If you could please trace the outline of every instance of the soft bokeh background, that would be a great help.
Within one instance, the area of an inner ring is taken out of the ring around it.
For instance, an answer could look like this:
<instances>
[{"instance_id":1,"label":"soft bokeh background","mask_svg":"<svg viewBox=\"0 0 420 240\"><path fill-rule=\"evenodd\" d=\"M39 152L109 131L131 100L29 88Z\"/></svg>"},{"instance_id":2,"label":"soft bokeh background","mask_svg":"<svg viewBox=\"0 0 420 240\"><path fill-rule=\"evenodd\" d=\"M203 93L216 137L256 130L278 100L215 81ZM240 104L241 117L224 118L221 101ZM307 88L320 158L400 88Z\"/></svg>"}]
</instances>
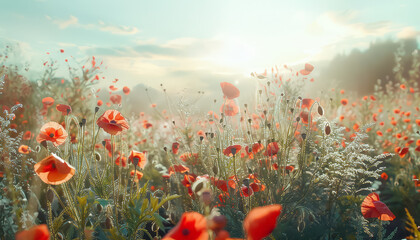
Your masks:
<instances>
[{"instance_id":1,"label":"soft bokeh background","mask_svg":"<svg viewBox=\"0 0 420 240\"><path fill-rule=\"evenodd\" d=\"M251 72L261 73L266 69L270 70L272 66L286 64L300 68L306 61L314 65L315 86L309 88L318 92L333 87L342 88L364 94L370 91L378 78L391 79L395 51L402 45L407 55L418 48L417 41L420 34L420 16L418 12L419 3L415 0L391 1L337 1L333 0L311 1L280 1L276 0L250 1L246 0L236 1L215 0L211 1L182 0L178 1L141 1L137 0L115 1L86 1L17 0L2 2L0 10L0 37L2 47L9 46L15 48L8 61L26 62L27 74L33 78L41 74L44 63L53 57L61 67L57 77L66 77L66 58L71 62L82 62L93 55L107 66L100 83L104 88L110 85L112 80L118 78L119 82L113 85L119 88L127 85L136 93L132 96L141 97L145 87L159 89L161 83L173 94L186 94L204 90L207 99L216 94L220 95L220 82L227 81L236 84L241 90L243 99L253 95L255 80L250 77Z\"/></svg>"}]
</instances>

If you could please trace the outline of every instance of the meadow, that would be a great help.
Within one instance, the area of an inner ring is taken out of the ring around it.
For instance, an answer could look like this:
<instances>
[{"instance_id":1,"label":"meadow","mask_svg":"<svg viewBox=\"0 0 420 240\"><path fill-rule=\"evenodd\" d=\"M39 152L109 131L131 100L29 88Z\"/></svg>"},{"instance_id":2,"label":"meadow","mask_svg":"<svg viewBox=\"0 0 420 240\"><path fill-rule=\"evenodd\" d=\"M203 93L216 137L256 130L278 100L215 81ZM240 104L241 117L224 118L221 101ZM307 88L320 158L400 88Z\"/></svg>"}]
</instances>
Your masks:
<instances>
[{"instance_id":1,"label":"meadow","mask_svg":"<svg viewBox=\"0 0 420 240\"><path fill-rule=\"evenodd\" d=\"M370 95L362 96L344 89L332 89L310 96L301 95L303 86L315 86L318 80L311 75L316 66L309 63L296 66L276 65L260 73L254 72L249 76L255 83L255 99L241 99L241 90L231 82L220 82L220 96L206 100L212 108L196 110L192 101L173 97L163 84L158 98L165 99L166 104L146 103L147 108L134 113L127 110L139 103L123 101L131 92L122 81L107 79L102 75L104 63L93 56L81 64L70 59L62 63L68 68L68 79L57 76L57 61L53 59L44 63L43 73L36 79L25 78L25 69L8 62L7 51L0 58L1 93L0 140L0 239L198 239L202 240L243 239L419 239L420 207L420 97L419 93L420 55L413 54L409 76L404 76L397 56L394 69L395 81L378 82ZM104 97L98 95L100 82L108 82Z\"/></svg>"}]
</instances>

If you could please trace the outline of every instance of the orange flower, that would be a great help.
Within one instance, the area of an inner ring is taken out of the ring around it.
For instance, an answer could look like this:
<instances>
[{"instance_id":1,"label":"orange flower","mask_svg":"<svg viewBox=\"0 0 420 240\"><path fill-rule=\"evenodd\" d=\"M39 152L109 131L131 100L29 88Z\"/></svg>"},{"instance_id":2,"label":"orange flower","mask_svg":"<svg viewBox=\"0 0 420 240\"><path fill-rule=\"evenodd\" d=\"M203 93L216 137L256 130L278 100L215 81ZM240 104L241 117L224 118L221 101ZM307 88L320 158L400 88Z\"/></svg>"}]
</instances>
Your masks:
<instances>
[{"instance_id":1,"label":"orange flower","mask_svg":"<svg viewBox=\"0 0 420 240\"><path fill-rule=\"evenodd\" d=\"M399 153L400 158L404 158L407 153L408 153L409 149L408 147L401 149L401 151Z\"/></svg>"},{"instance_id":2,"label":"orange flower","mask_svg":"<svg viewBox=\"0 0 420 240\"><path fill-rule=\"evenodd\" d=\"M233 84L226 82L221 82L220 85L222 89L222 91L225 97L227 97L229 99L234 99L238 97L239 97L240 93L239 89L234 86Z\"/></svg>"},{"instance_id":3,"label":"orange flower","mask_svg":"<svg viewBox=\"0 0 420 240\"><path fill-rule=\"evenodd\" d=\"M120 154L116 159L115 161L116 165L119 165L117 166L121 165L122 167L126 167L127 165L127 158L123 155L125 154Z\"/></svg>"},{"instance_id":4,"label":"orange flower","mask_svg":"<svg viewBox=\"0 0 420 240\"><path fill-rule=\"evenodd\" d=\"M231 146L230 146L225 149L224 148L223 154L226 156L231 157L235 155L240 151L242 147L239 145L233 145Z\"/></svg>"},{"instance_id":5,"label":"orange flower","mask_svg":"<svg viewBox=\"0 0 420 240\"><path fill-rule=\"evenodd\" d=\"M180 159L184 162L194 165L197 163L198 157L198 153L192 153L186 152L180 155Z\"/></svg>"},{"instance_id":6,"label":"orange flower","mask_svg":"<svg viewBox=\"0 0 420 240\"><path fill-rule=\"evenodd\" d=\"M116 110L107 110L103 115L98 118L97 123L99 127L104 129L104 131L112 135L117 135L121 133L123 131L129 129L129 127L128 123L125 119L121 114L121 113Z\"/></svg>"},{"instance_id":7,"label":"orange flower","mask_svg":"<svg viewBox=\"0 0 420 240\"><path fill-rule=\"evenodd\" d=\"M239 108L235 103L233 100L227 100L226 103L222 104L222 106L220 108L220 112L224 113L227 116L234 116L239 112Z\"/></svg>"},{"instance_id":8,"label":"orange flower","mask_svg":"<svg viewBox=\"0 0 420 240\"><path fill-rule=\"evenodd\" d=\"M174 165L170 167L169 166L168 173L170 175L171 175L176 172L182 173L190 171L189 170L189 168L184 166L180 164L178 165Z\"/></svg>"},{"instance_id":9,"label":"orange flower","mask_svg":"<svg viewBox=\"0 0 420 240\"><path fill-rule=\"evenodd\" d=\"M36 173L41 179L45 183L53 185L58 185L63 183L67 181L73 177L75 173L75 169L70 165L62 159L53 153L34 165L34 169Z\"/></svg>"},{"instance_id":10,"label":"orange flower","mask_svg":"<svg viewBox=\"0 0 420 240\"><path fill-rule=\"evenodd\" d=\"M126 85L124 88L123 86L123 90L124 94L128 95L130 92L130 87L129 89Z\"/></svg>"},{"instance_id":11,"label":"orange flower","mask_svg":"<svg viewBox=\"0 0 420 240\"><path fill-rule=\"evenodd\" d=\"M260 240L269 235L275 229L277 222L278 217L281 213L282 209L281 205L276 204L274 205L270 205L261 207L257 207L251 210L245 219L243 225L246 233L249 240Z\"/></svg>"},{"instance_id":12,"label":"orange flower","mask_svg":"<svg viewBox=\"0 0 420 240\"><path fill-rule=\"evenodd\" d=\"M18 150L20 153L25 154L29 154L31 151L27 145L21 145Z\"/></svg>"},{"instance_id":13,"label":"orange flower","mask_svg":"<svg viewBox=\"0 0 420 240\"><path fill-rule=\"evenodd\" d=\"M314 66L308 63L306 63L305 66L305 68L301 70L300 71L301 74L304 75L308 75L313 71L314 67Z\"/></svg>"},{"instance_id":14,"label":"orange flower","mask_svg":"<svg viewBox=\"0 0 420 240\"><path fill-rule=\"evenodd\" d=\"M377 218L383 221L391 221L395 219L395 216L383 202L379 201L379 197L378 194L374 193L370 193L364 200L361 206L361 211L365 219L370 218Z\"/></svg>"},{"instance_id":15,"label":"orange flower","mask_svg":"<svg viewBox=\"0 0 420 240\"><path fill-rule=\"evenodd\" d=\"M140 152L132 150L132 151L129 157L130 161L134 164L135 164L137 163L137 167L138 165L143 170L147 163L148 162L146 156L146 152Z\"/></svg>"},{"instance_id":16,"label":"orange flower","mask_svg":"<svg viewBox=\"0 0 420 240\"><path fill-rule=\"evenodd\" d=\"M348 100L347 99L343 99L340 101L342 105L347 105L348 104Z\"/></svg>"},{"instance_id":17,"label":"orange flower","mask_svg":"<svg viewBox=\"0 0 420 240\"><path fill-rule=\"evenodd\" d=\"M62 115L67 115L71 113L72 111L71 107L69 105L57 104L56 109L61 112L62 112Z\"/></svg>"},{"instance_id":18,"label":"orange flower","mask_svg":"<svg viewBox=\"0 0 420 240\"><path fill-rule=\"evenodd\" d=\"M36 139L39 143L43 142L44 141L48 141L53 142L54 146L58 146L64 143L68 135L65 129L59 124L55 122L49 122L45 124L44 124L41 129L39 134Z\"/></svg>"},{"instance_id":19,"label":"orange flower","mask_svg":"<svg viewBox=\"0 0 420 240\"><path fill-rule=\"evenodd\" d=\"M37 225L27 230L22 231L17 233L15 237L16 240L49 240L50 238L50 234L48 228L46 224L40 224L42 225Z\"/></svg>"},{"instance_id":20,"label":"orange flower","mask_svg":"<svg viewBox=\"0 0 420 240\"><path fill-rule=\"evenodd\" d=\"M143 177L143 173L139 171L135 170L137 171L132 170L130 173L130 176L133 177L134 177L134 173L136 174L136 178L135 176L134 180L136 183L140 181L139 180Z\"/></svg>"},{"instance_id":21,"label":"orange flower","mask_svg":"<svg viewBox=\"0 0 420 240\"><path fill-rule=\"evenodd\" d=\"M178 142L174 142L172 145L172 151L174 154L178 154L180 144Z\"/></svg>"},{"instance_id":22,"label":"orange flower","mask_svg":"<svg viewBox=\"0 0 420 240\"><path fill-rule=\"evenodd\" d=\"M182 215L180 220L176 226L162 239L165 240L208 240L209 236L207 230L207 221L205 217L199 213L195 212L187 212Z\"/></svg>"},{"instance_id":23,"label":"orange flower","mask_svg":"<svg viewBox=\"0 0 420 240\"><path fill-rule=\"evenodd\" d=\"M309 111L311 107L315 102L313 99L308 98L304 98L304 100L303 98L301 102L302 104L302 108L307 108Z\"/></svg>"},{"instance_id":24,"label":"orange flower","mask_svg":"<svg viewBox=\"0 0 420 240\"><path fill-rule=\"evenodd\" d=\"M97 106L102 106L103 105L103 101L102 100L98 100L97 102Z\"/></svg>"},{"instance_id":25,"label":"orange flower","mask_svg":"<svg viewBox=\"0 0 420 240\"><path fill-rule=\"evenodd\" d=\"M32 138L32 134L31 131L26 131L23 136L22 139L25 140L30 140Z\"/></svg>"},{"instance_id":26,"label":"orange flower","mask_svg":"<svg viewBox=\"0 0 420 240\"><path fill-rule=\"evenodd\" d=\"M43 102L44 107L49 107L53 105L54 103L54 99L51 97L47 97L42 99L42 104Z\"/></svg>"},{"instance_id":27,"label":"orange flower","mask_svg":"<svg viewBox=\"0 0 420 240\"><path fill-rule=\"evenodd\" d=\"M384 172L381 174L381 178L386 181L388 179L388 175Z\"/></svg>"},{"instance_id":28,"label":"orange flower","mask_svg":"<svg viewBox=\"0 0 420 240\"><path fill-rule=\"evenodd\" d=\"M114 104L120 104L122 99L122 96L117 94L116 95L112 95L110 98L110 101Z\"/></svg>"},{"instance_id":29,"label":"orange flower","mask_svg":"<svg viewBox=\"0 0 420 240\"><path fill-rule=\"evenodd\" d=\"M277 154L279 150L279 147L277 142L273 142L269 143L266 150L264 154L266 156L272 156Z\"/></svg>"}]
</instances>

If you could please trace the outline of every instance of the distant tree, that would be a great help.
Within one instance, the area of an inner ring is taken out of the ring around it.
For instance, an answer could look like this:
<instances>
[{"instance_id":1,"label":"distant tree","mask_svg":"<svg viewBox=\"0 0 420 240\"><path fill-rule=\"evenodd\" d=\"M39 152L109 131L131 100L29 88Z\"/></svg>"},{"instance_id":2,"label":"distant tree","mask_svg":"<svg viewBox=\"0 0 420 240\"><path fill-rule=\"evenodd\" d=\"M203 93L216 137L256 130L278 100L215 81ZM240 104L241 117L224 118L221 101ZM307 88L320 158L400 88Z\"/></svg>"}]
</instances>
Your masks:
<instances>
[{"instance_id":1,"label":"distant tree","mask_svg":"<svg viewBox=\"0 0 420 240\"><path fill-rule=\"evenodd\" d=\"M394 40L379 41L371 43L368 49L364 51L361 51L355 48L349 55L338 55L332 59L329 65L321 73L320 78L324 83L328 83L331 81L335 81L338 86L349 91L356 91L361 94L367 94L372 92L377 79L381 79L384 85L389 81L394 81L394 74L393 70L396 63L396 54L400 47L403 51L399 54L402 57L401 62L402 68L404 69L402 73L405 78L409 78L409 71L412 64L412 52L419 48L416 39L404 39L406 40L392 41Z\"/></svg>"}]
</instances>

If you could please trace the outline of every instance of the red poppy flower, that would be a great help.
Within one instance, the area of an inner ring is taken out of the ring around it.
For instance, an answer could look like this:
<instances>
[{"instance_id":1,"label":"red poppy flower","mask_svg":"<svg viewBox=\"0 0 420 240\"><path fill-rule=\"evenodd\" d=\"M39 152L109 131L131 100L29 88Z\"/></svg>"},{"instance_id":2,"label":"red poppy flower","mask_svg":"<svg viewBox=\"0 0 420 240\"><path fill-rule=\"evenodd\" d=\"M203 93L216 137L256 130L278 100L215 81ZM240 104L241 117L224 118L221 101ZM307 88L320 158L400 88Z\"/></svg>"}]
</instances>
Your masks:
<instances>
[{"instance_id":1,"label":"red poppy flower","mask_svg":"<svg viewBox=\"0 0 420 240\"><path fill-rule=\"evenodd\" d=\"M388 175L384 172L381 174L381 178L384 180L387 180L388 179Z\"/></svg>"},{"instance_id":2,"label":"red poppy flower","mask_svg":"<svg viewBox=\"0 0 420 240\"><path fill-rule=\"evenodd\" d=\"M189 188L191 187L193 182L195 182L196 178L196 175L194 174L185 174L184 177L183 181L181 182L185 187Z\"/></svg>"},{"instance_id":3,"label":"red poppy flower","mask_svg":"<svg viewBox=\"0 0 420 240\"><path fill-rule=\"evenodd\" d=\"M29 154L31 151L27 145L21 145L18 150L19 152L20 153L25 154Z\"/></svg>"},{"instance_id":4,"label":"red poppy flower","mask_svg":"<svg viewBox=\"0 0 420 240\"><path fill-rule=\"evenodd\" d=\"M62 112L62 115L67 115L71 113L72 111L71 107L68 105L61 104L57 104L56 109L61 112Z\"/></svg>"},{"instance_id":5,"label":"red poppy flower","mask_svg":"<svg viewBox=\"0 0 420 240\"><path fill-rule=\"evenodd\" d=\"M235 155L240 151L242 147L239 145L233 145L231 146L227 147L229 148L224 149L223 154L229 157L231 157Z\"/></svg>"},{"instance_id":6,"label":"red poppy flower","mask_svg":"<svg viewBox=\"0 0 420 240\"><path fill-rule=\"evenodd\" d=\"M117 135L119 134L124 130L130 129L128 123L125 119L121 114L121 113L116 110L107 110L103 115L99 117L96 124L106 132L112 135Z\"/></svg>"},{"instance_id":7,"label":"red poppy flower","mask_svg":"<svg viewBox=\"0 0 420 240\"><path fill-rule=\"evenodd\" d=\"M180 164L178 165L174 165L168 168L168 174L171 175L176 172L182 173L187 172L189 172L189 168L184 166Z\"/></svg>"},{"instance_id":8,"label":"red poppy flower","mask_svg":"<svg viewBox=\"0 0 420 240\"><path fill-rule=\"evenodd\" d=\"M135 178L134 179L135 182L139 182L139 180L143 177L143 173L139 171L135 170L137 171L132 170L130 173L130 176ZM136 177L134 177L134 173L135 175L136 173Z\"/></svg>"},{"instance_id":9,"label":"red poppy flower","mask_svg":"<svg viewBox=\"0 0 420 240\"><path fill-rule=\"evenodd\" d=\"M98 100L97 102L97 106L102 106L103 105L103 101L102 100Z\"/></svg>"},{"instance_id":10,"label":"red poppy flower","mask_svg":"<svg viewBox=\"0 0 420 240\"><path fill-rule=\"evenodd\" d=\"M172 151L174 154L178 154L180 144L178 142L174 142L172 145Z\"/></svg>"},{"instance_id":11,"label":"red poppy flower","mask_svg":"<svg viewBox=\"0 0 420 240\"><path fill-rule=\"evenodd\" d=\"M184 153L180 155L180 159L184 162L194 165L197 163L198 157L198 153L191 153L188 152Z\"/></svg>"},{"instance_id":12,"label":"red poppy flower","mask_svg":"<svg viewBox=\"0 0 420 240\"><path fill-rule=\"evenodd\" d=\"M343 99L340 101L342 105L347 105L348 104L348 100L347 99Z\"/></svg>"},{"instance_id":13,"label":"red poppy flower","mask_svg":"<svg viewBox=\"0 0 420 240\"><path fill-rule=\"evenodd\" d=\"M132 150L132 151L129 157L130 160L134 165L136 161L137 163L138 161L137 165L143 170L148 161L146 157L146 152L139 152Z\"/></svg>"},{"instance_id":14,"label":"red poppy flower","mask_svg":"<svg viewBox=\"0 0 420 240\"><path fill-rule=\"evenodd\" d=\"M46 224L43 224L34 226L32 228L19 232L15 235L15 239L18 240L49 240L50 238L50 234L48 228Z\"/></svg>"},{"instance_id":15,"label":"red poppy flower","mask_svg":"<svg viewBox=\"0 0 420 240\"><path fill-rule=\"evenodd\" d=\"M42 104L43 102L44 107L49 107L53 105L54 103L54 99L51 97L47 97L42 99Z\"/></svg>"},{"instance_id":16,"label":"red poppy flower","mask_svg":"<svg viewBox=\"0 0 420 240\"><path fill-rule=\"evenodd\" d=\"M207 221L205 217L199 213L195 212L188 212L183 214L180 220L176 226L162 239L165 240L208 240L209 236L207 230Z\"/></svg>"},{"instance_id":17,"label":"red poppy flower","mask_svg":"<svg viewBox=\"0 0 420 240\"><path fill-rule=\"evenodd\" d=\"M240 93L239 89L234 86L233 84L226 82L221 82L220 85L222 89L222 91L225 97L227 97L229 99L234 99L238 97L239 97Z\"/></svg>"},{"instance_id":18,"label":"red poppy flower","mask_svg":"<svg viewBox=\"0 0 420 240\"><path fill-rule=\"evenodd\" d=\"M309 112L307 111L303 111L300 113L300 117L302 121L304 124L308 124L309 120Z\"/></svg>"},{"instance_id":19,"label":"red poppy flower","mask_svg":"<svg viewBox=\"0 0 420 240\"><path fill-rule=\"evenodd\" d=\"M265 185L253 182L253 183L250 184L250 186L254 192L257 192L264 191L266 187Z\"/></svg>"},{"instance_id":20,"label":"red poppy flower","mask_svg":"<svg viewBox=\"0 0 420 240\"><path fill-rule=\"evenodd\" d=\"M122 96L117 94L115 95L110 96L110 101L114 104L120 104L122 99Z\"/></svg>"},{"instance_id":21,"label":"red poppy flower","mask_svg":"<svg viewBox=\"0 0 420 240\"><path fill-rule=\"evenodd\" d=\"M30 140L32 138L32 134L31 131L26 131L23 136L22 139L25 140Z\"/></svg>"},{"instance_id":22,"label":"red poppy flower","mask_svg":"<svg viewBox=\"0 0 420 240\"><path fill-rule=\"evenodd\" d=\"M128 95L130 92L130 87L129 89L126 85L124 88L123 86L123 90L124 94Z\"/></svg>"},{"instance_id":23,"label":"red poppy flower","mask_svg":"<svg viewBox=\"0 0 420 240\"><path fill-rule=\"evenodd\" d=\"M307 108L309 111L311 107L315 102L313 99L308 98L304 98L303 100L302 98L302 108Z\"/></svg>"},{"instance_id":24,"label":"red poppy flower","mask_svg":"<svg viewBox=\"0 0 420 240\"><path fill-rule=\"evenodd\" d=\"M224 113L227 116L234 116L239 112L239 108L235 103L233 100L227 100L220 108L220 112Z\"/></svg>"},{"instance_id":25,"label":"red poppy flower","mask_svg":"<svg viewBox=\"0 0 420 240\"><path fill-rule=\"evenodd\" d=\"M379 195L376 193L370 193L364 200L361 206L361 211L365 219L370 218L377 218L383 221L391 221L395 219L395 216L383 202L379 201Z\"/></svg>"},{"instance_id":26,"label":"red poppy flower","mask_svg":"<svg viewBox=\"0 0 420 240\"><path fill-rule=\"evenodd\" d=\"M399 153L400 158L404 158L407 153L408 153L409 149L408 147L401 149L401 151Z\"/></svg>"},{"instance_id":27,"label":"red poppy flower","mask_svg":"<svg viewBox=\"0 0 420 240\"><path fill-rule=\"evenodd\" d=\"M36 139L39 143L43 142L44 141L48 141L53 142L54 146L58 146L64 143L68 135L65 129L59 124L55 122L49 122L45 124L44 124L41 129L39 134Z\"/></svg>"},{"instance_id":28,"label":"red poppy flower","mask_svg":"<svg viewBox=\"0 0 420 240\"><path fill-rule=\"evenodd\" d=\"M127 165L127 158L122 154L121 156L121 154L116 158L115 163L115 164L119 166L121 165L122 167L126 167Z\"/></svg>"},{"instance_id":29,"label":"red poppy flower","mask_svg":"<svg viewBox=\"0 0 420 240\"><path fill-rule=\"evenodd\" d=\"M253 189L251 187L243 186L241 188L241 195L245 197L248 197L253 195L254 193Z\"/></svg>"},{"instance_id":30,"label":"red poppy flower","mask_svg":"<svg viewBox=\"0 0 420 240\"><path fill-rule=\"evenodd\" d=\"M61 158L54 154L52 154L34 165L34 169L36 173L40 178L44 182L48 184L54 185L58 185L63 183L69 180L73 177L75 173L75 169Z\"/></svg>"},{"instance_id":31,"label":"red poppy flower","mask_svg":"<svg viewBox=\"0 0 420 240\"><path fill-rule=\"evenodd\" d=\"M245 219L243 225L246 233L249 240L260 240L269 235L275 228L277 224L277 218L281 213L282 209L281 205L276 204L274 205L270 205L261 207L257 207L251 210Z\"/></svg>"},{"instance_id":32,"label":"red poppy flower","mask_svg":"<svg viewBox=\"0 0 420 240\"><path fill-rule=\"evenodd\" d=\"M269 143L266 150L264 154L266 156L272 156L277 154L279 150L279 147L277 142L273 142Z\"/></svg>"},{"instance_id":33,"label":"red poppy flower","mask_svg":"<svg viewBox=\"0 0 420 240\"><path fill-rule=\"evenodd\" d=\"M308 63L306 63L305 66L305 68L301 70L300 71L301 74L304 75L308 75L313 71L314 67L314 66Z\"/></svg>"}]
</instances>

